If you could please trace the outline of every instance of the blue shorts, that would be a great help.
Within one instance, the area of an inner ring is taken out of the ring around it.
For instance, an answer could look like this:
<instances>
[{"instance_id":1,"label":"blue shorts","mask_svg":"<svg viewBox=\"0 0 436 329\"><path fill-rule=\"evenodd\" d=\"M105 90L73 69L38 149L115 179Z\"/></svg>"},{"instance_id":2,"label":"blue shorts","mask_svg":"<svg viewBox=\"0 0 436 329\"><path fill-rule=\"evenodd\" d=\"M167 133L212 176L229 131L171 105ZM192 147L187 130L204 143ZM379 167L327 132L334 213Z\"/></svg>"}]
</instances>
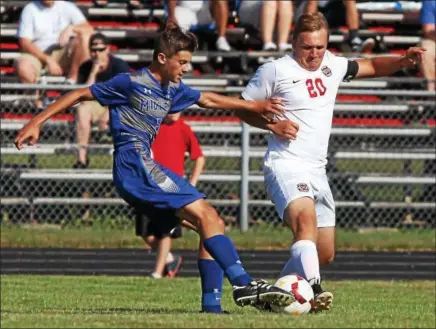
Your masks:
<instances>
[{"instance_id":1,"label":"blue shorts","mask_svg":"<svg viewBox=\"0 0 436 329\"><path fill-rule=\"evenodd\" d=\"M165 210L177 210L195 201L207 197L201 193L185 179L156 162L143 151L133 148L121 150L116 150L114 154L113 173L114 184L118 192L123 199L138 210L141 211L143 207L145 214L150 207Z\"/></svg>"}]
</instances>

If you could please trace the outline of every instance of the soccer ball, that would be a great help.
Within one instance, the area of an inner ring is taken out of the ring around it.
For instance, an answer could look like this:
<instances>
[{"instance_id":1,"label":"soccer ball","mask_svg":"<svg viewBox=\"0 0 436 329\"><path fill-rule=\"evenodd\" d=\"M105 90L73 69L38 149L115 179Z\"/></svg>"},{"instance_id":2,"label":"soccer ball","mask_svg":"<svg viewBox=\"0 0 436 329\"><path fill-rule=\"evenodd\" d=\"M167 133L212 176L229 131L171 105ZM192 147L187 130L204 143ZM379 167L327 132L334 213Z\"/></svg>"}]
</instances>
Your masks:
<instances>
[{"instance_id":1,"label":"soccer ball","mask_svg":"<svg viewBox=\"0 0 436 329\"><path fill-rule=\"evenodd\" d=\"M311 310L314 299L314 294L312 288L308 282L303 278L295 274L292 274L281 277L273 285L292 293L295 297L296 301L289 305L285 307L272 306L272 311L279 313L285 313L290 314L295 316L300 315L306 314Z\"/></svg>"}]
</instances>

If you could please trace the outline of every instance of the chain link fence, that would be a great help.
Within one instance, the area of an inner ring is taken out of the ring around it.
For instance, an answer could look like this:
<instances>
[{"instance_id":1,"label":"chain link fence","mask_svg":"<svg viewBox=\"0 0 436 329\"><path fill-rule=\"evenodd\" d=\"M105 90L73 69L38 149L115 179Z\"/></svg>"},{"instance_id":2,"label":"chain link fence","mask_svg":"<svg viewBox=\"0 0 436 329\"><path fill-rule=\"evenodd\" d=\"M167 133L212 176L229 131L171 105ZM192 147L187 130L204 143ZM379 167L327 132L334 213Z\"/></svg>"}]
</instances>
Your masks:
<instances>
[{"instance_id":1,"label":"chain link fence","mask_svg":"<svg viewBox=\"0 0 436 329\"><path fill-rule=\"evenodd\" d=\"M409 227L432 228L436 227L435 94L425 91L426 82L413 71L400 72L394 77L347 83L341 86L335 109L329 152L328 176L336 203L337 225L343 228L379 227ZM117 194L111 182L112 147L108 133L93 126L89 148L90 169L73 169L77 154L75 114L74 107L46 123L38 146L17 152L12 144L16 133L38 110L35 106L35 100L41 97L43 108L62 94L75 87L65 85L62 78L44 77L37 85L29 86L16 83L12 62L19 54L16 35L18 19L25 1L0 1L2 24L1 35L2 42L0 65L2 75L0 104L1 110L1 147L0 174L1 222L13 225L33 224L76 225L104 225L121 228L133 228L133 212ZM281 223L265 193L262 171L263 157L266 147L266 132L251 128L247 133L231 113L224 111L205 111L195 106L183 112L185 119L197 134L206 156L206 166L197 188L208 195L209 202L214 205L229 226L242 227L275 226ZM122 6L107 8L95 8L90 4L78 3L85 16L116 45L115 55L129 62L132 68L141 67L151 60L153 27L144 27L142 23L162 23L166 13L162 1L144 2L146 9L134 11L133 16ZM202 49L193 56L193 67L204 75L187 77L186 83L200 90L209 90L237 97L258 65L281 54L241 50L226 54ZM381 7L393 5L372 2L358 4L361 13L362 35L375 38L381 52L400 51L420 42L417 20L420 2L403 4L404 17L413 16L416 25L404 25L402 35L400 27L408 21L397 22L398 12L383 12ZM247 33L240 33L239 29L231 29L228 34L236 49L251 47ZM345 37L342 31L335 31L329 40L338 51ZM393 33L368 29L380 25L392 25ZM192 165L187 159L187 175ZM107 21L118 23L108 27ZM216 71L224 72L218 77Z\"/></svg>"},{"instance_id":2,"label":"chain link fence","mask_svg":"<svg viewBox=\"0 0 436 329\"><path fill-rule=\"evenodd\" d=\"M434 95L414 88L368 89L363 85L351 88L341 87L335 110L334 123L330 141L328 175L336 206L338 227L349 228L374 227L435 227L435 116ZM133 212L117 194L111 182L112 146L107 132L93 128L89 149L90 169L71 169L76 160L75 108L46 123L39 144L20 152L14 149L13 140L18 130L35 112L33 104L36 88L42 96L46 105L73 87L59 84L30 86L2 83L1 112L1 223L25 224L47 223L65 226L72 225L94 225L101 222L112 227L124 228L133 226ZM265 192L262 172L263 158L266 148L266 132L250 127L245 142L242 126L226 111L205 111L194 106L184 112L185 119L192 127L202 145L206 158L206 166L197 188L208 195L209 202L215 206L228 225L240 226L244 207L248 208L247 222L249 228L267 224L273 226L281 223ZM376 80L401 85L417 82L409 78ZM241 196L241 180L244 176L248 178L246 203ZM354 101L350 95L365 95L367 102ZM248 155L248 173L242 166L242 155ZM190 84L201 89L214 89L191 80ZM237 87L224 93L236 96L241 91ZM187 175L192 167L187 159ZM249 145L248 149L241 146L245 143Z\"/></svg>"}]
</instances>

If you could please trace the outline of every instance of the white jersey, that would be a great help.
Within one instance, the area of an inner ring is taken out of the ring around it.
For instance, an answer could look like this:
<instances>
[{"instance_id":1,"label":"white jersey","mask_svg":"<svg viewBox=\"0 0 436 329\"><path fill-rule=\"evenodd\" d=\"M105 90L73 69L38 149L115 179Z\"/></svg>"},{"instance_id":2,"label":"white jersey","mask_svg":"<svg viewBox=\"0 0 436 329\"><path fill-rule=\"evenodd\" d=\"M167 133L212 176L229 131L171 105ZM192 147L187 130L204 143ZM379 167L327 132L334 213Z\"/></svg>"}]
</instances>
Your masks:
<instances>
[{"instance_id":1,"label":"white jersey","mask_svg":"<svg viewBox=\"0 0 436 329\"><path fill-rule=\"evenodd\" d=\"M344 80L348 67L348 60L343 57L335 56L327 50L318 71L309 71L300 66L295 60L292 55L288 55L260 66L241 95L244 99L251 100L266 99L272 97L279 97L285 100L285 117L299 124L299 129L296 140L289 141L282 139L271 133L268 142L268 150L265 156L265 161L285 159L292 162L293 171L324 170L327 163L327 156L328 144L331 131L333 112L336 97L340 83Z\"/></svg>"},{"instance_id":2,"label":"white jersey","mask_svg":"<svg viewBox=\"0 0 436 329\"><path fill-rule=\"evenodd\" d=\"M54 45L58 44L58 40L62 31L69 25L77 25L85 22L86 18L78 7L73 3L66 1L56 1L52 7L45 7L38 1L33 1L25 6L21 14L18 30L18 37L30 39L37 47L43 51Z\"/></svg>"}]
</instances>

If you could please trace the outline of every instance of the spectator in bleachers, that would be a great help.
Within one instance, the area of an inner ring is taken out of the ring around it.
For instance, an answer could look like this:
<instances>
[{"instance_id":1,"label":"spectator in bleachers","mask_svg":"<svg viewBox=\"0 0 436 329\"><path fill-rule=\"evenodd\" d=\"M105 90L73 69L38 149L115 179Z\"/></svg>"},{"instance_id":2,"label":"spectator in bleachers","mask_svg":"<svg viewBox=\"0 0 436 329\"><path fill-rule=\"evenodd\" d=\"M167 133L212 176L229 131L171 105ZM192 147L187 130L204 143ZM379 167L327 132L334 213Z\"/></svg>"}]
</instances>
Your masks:
<instances>
[{"instance_id":1,"label":"spectator in bleachers","mask_svg":"<svg viewBox=\"0 0 436 329\"><path fill-rule=\"evenodd\" d=\"M180 119L181 112L168 115L164 119L155 140L152 145L152 153L154 160L179 175L183 177L185 173L185 155L187 151L194 162L194 167L188 180L191 185L195 186L204 167L205 159L201 147L195 134L189 126ZM183 258L179 255L171 253L172 239L178 238L182 236L182 228L180 224L180 220L173 214L168 214L167 222L179 224L175 225L168 225L164 227L155 223L162 223L163 218L155 218L136 212L136 234L142 237L145 242L152 248L157 250L157 257L155 266L151 276L155 278L161 278L162 276L173 277L177 274Z\"/></svg>"},{"instance_id":2,"label":"spectator in bleachers","mask_svg":"<svg viewBox=\"0 0 436 329\"><path fill-rule=\"evenodd\" d=\"M344 39L349 46L352 52L363 52L372 50L375 45L375 39L369 38L364 41L360 38L359 33L360 20L356 0L345 0L341 1L335 0L312 0L310 1L299 1L296 17L296 20L302 13L315 13L319 11L323 13L329 24L330 28L338 28L345 24L348 28L348 36Z\"/></svg>"},{"instance_id":3,"label":"spectator in bleachers","mask_svg":"<svg viewBox=\"0 0 436 329\"><path fill-rule=\"evenodd\" d=\"M435 81L436 77L435 70L436 52L435 54L436 40L436 0L425 0L427 1L422 1L422 5L420 15L420 23L422 24L423 32L422 46L428 50L423 54L423 61L421 66L420 66L422 74L427 81L427 89L430 91L435 91Z\"/></svg>"},{"instance_id":4,"label":"spectator in bleachers","mask_svg":"<svg viewBox=\"0 0 436 329\"><path fill-rule=\"evenodd\" d=\"M263 45L263 50L270 51L278 50L281 51L288 51L292 49L292 45L288 43L288 39L292 23L293 13L293 5L291 0L277 0L271 1L253 0L243 0L240 6L238 15L241 23L245 24L249 24L260 29ZM277 44L273 42L273 36L276 23L277 18Z\"/></svg>"},{"instance_id":5,"label":"spectator in bleachers","mask_svg":"<svg viewBox=\"0 0 436 329\"><path fill-rule=\"evenodd\" d=\"M91 85L97 82L103 82L108 80L120 73L130 72L129 66L125 61L110 54L109 42L103 33L96 33L91 36L89 42L89 51L91 55L91 59L83 63L79 68L78 83ZM79 149L78 150L77 161L74 165L75 169L87 168L89 164L88 153L88 145L90 137L92 123L98 122L100 130L104 131L108 130L109 114L108 108L102 106L96 101L88 101L82 102L77 111L76 119L77 123L76 135Z\"/></svg>"},{"instance_id":6,"label":"spectator in bleachers","mask_svg":"<svg viewBox=\"0 0 436 329\"><path fill-rule=\"evenodd\" d=\"M78 76L78 70L81 64L89 58L88 42L93 30L83 14L75 4L67 1L33 1L24 7L19 21L18 32L19 44L22 54L15 63L16 71L21 82L26 83L36 83L44 67L49 74L59 76L64 75L69 83L76 83Z\"/></svg>"},{"instance_id":7,"label":"spectator in bleachers","mask_svg":"<svg viewBox=\"0 0 436 329\"><path fill-rule=\"evenodd\" d=\"M216 24L218 38L216 42L216 50L229 52L231 48L226 37L226 33L229 16L228 0L213 0L209 1L195 0L168 0L168 21L174 21L182 28L190 31L193 27L204 28L209 28L212 24Z\"/></svg>"}]
</instances>

